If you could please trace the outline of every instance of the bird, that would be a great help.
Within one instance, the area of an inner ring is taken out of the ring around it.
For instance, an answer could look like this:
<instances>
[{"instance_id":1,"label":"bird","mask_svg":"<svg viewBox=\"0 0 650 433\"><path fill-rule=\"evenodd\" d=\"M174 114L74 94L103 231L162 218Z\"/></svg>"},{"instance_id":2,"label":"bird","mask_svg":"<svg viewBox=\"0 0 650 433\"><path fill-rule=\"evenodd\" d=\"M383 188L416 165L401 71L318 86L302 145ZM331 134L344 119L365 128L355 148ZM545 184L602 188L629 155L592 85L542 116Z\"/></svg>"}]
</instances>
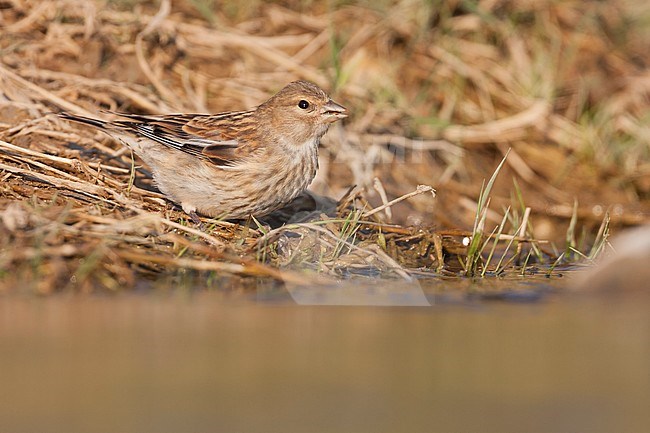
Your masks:
<instances>
[{"instance_id":1,"label":"bird","mask_svg":"<svg viewBox=\"0 0 650 433\"><path fill-rule=\"evenodd\" d=\"M318 167L318 145L331 124L348 116L347 108L333 101L320 87L310 82L300 80L289 83L273 96L255 108L242 111L231 111L215 114L177 114L145 115L110 112L120 118L110 121L81 116L66 112L58 113L61 118L95 127L126 145L151 168L154 182L166 198L178 205L196 222L200 222L197 213L205 216L233 220L264 216L286 205L303 192L315 177Z\"/></svg>"}]
</instances>

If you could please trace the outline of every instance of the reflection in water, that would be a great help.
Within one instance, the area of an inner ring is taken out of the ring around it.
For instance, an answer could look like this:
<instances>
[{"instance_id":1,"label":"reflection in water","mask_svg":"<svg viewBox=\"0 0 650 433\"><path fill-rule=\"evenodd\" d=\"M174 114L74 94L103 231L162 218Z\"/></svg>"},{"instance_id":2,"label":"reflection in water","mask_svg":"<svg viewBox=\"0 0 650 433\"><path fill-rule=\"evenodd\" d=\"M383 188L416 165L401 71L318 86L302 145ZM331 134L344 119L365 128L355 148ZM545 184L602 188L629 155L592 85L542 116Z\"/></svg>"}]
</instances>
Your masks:
<instances>
[{"instance_id":1,"label":"reflection in water","mask_svg":"<svg viewBox=\"0 0 650 433\"><path fill-rule=\"evenodd\" d=\"M650 320L648 299L608 300L553 298L534 304L479 303L468 305L404 308L300 306L293 304L225 300L217 293L168 295L100 297L0 298L0 381L1 385L0 432L359 432L438 431L461 432L595 432L650 431L647 403L650 399Z\"/></svg>"},{"instance_id":2,"label":"reflection in water","mask_svg":"<svg viewBox=\"0 0 650 433\"><path fill-rule=\"evenodd\" d=\"M318 286L308 287L308 286L285 283L285 288L295 303L299 305L328 305L351 306L431 306L417 279L403 280L405 279L394 280L360 279L352 283L335 285L322 287ZM381 284L376 283L381 280Z\"/></svg>"}]
</instances>

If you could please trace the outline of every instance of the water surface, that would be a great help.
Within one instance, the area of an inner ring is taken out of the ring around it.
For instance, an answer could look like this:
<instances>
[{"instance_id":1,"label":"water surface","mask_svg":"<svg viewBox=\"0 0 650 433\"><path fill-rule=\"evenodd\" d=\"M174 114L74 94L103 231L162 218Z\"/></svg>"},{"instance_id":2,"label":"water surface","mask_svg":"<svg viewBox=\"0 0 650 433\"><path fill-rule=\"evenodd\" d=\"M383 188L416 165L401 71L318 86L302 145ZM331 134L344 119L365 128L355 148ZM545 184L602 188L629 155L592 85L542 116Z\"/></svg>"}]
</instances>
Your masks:
<instances>
[{"instance_id":1,"label":"water surface","mask_svg":"<svg viewBox=\"0 0 650 433\"><path fill-rule=\"evenodd\" d=\"M535 302L442 302L425 287L425 298L431 306L397 307L298 305L289 294L278 297L262 291L234 297L218 292L125 294L110 297L63 295L41 298L16 296L0 298L0 432L400 432L633 432L650 431L650 302L647 296L598 296L551 294Z\"/></svg>"}]
</instances>

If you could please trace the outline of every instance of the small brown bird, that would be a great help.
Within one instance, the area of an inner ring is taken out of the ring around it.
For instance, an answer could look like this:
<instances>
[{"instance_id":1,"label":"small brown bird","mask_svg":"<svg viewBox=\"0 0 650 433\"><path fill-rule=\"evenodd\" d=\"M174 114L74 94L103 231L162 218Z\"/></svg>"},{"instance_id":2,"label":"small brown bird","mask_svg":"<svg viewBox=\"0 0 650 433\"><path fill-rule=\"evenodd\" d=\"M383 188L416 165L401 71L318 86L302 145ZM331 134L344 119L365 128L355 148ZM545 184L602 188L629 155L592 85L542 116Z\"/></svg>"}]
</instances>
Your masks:
<instances>
[{"instance_id":1,"label":"small brown bird","mask_svg":"<svg viewBox=\"0 0 650 433\"><path fill-rule=\"evenodd\" d=\"M324 91L310 82L296 81L287 85L275 95L255 109L208 115L202 114L136 115L116 113L126 120L107 121L63 113L59 114L62 118L94 126L127 145L152 169L154 179L161 192L196 220L196 212L207 216L234 219L263 216L284 206L304 191L314 178L318 165L318 144L330 124L347 116L347 109L332 101Z\"/></svg>"}]
</instances>

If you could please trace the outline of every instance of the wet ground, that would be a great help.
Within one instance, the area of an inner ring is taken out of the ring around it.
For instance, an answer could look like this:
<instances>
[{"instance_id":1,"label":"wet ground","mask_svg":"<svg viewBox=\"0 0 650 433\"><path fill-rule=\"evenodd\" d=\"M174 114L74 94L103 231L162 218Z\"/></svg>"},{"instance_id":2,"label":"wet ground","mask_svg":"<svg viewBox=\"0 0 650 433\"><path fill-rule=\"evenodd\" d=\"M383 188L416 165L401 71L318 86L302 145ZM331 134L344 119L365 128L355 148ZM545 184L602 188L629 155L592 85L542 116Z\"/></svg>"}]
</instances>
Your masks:
<instances>
[{"instance_id":1,"label":"wet ground","mask_svg":"<svg viewBox=\"0 0 650 433\"><path fill-rule=\"evenodd\" d=\"M152 292L111 296L60 295L47 297L19 296L0 298L0 432L398 432L433 431L456 432L638 432L650 430L650 297L646 293L597 295L555 290L569 280L552 278L516 292L525 296L485 296L485 287L479 287L475 296L454 297L453 290L440 289L441 280L418 285L389 282L385 286L357 284L343 293L266 287L234 296L223 292ZM356 300L357 306L314 305L341 304Z\"/></svg>"}]
</instances>

